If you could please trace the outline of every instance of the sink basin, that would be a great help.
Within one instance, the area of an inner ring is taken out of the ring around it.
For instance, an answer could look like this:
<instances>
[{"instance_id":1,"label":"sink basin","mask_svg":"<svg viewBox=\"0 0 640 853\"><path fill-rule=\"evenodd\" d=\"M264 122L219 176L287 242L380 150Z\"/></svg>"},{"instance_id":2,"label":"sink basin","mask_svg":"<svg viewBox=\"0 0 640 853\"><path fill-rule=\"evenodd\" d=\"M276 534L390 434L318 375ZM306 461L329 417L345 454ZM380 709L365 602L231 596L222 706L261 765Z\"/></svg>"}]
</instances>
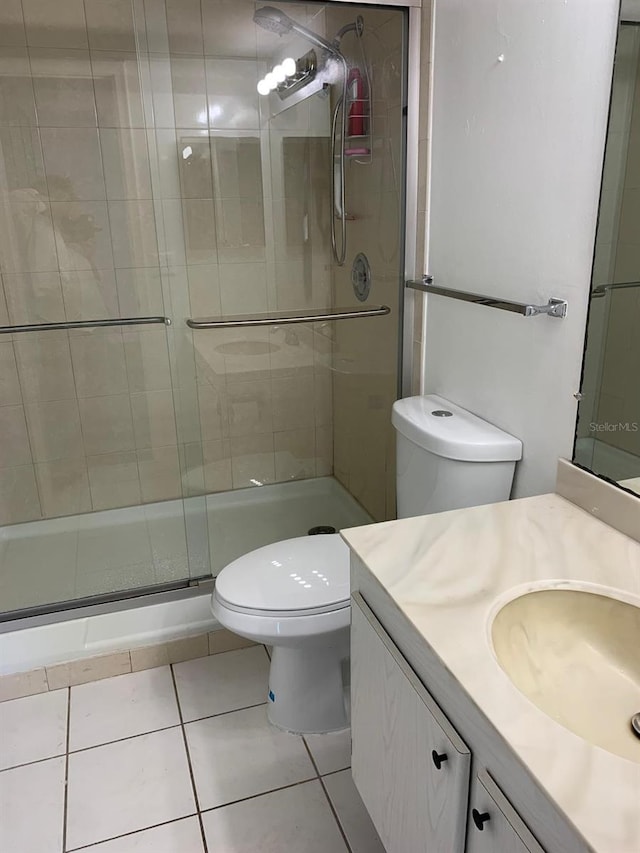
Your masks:
<instances>
[{"instance_id":1,"label":"sink basin","mask_svg":"<svg viewBox=\"0 0 640 853\"><path fill-rule=\"evenodd\" d=\"M640 607L603 594L573 589L544 589L525 594L507 603L496 615L491 626L491 637L495 654L500 665L518 689L551 718L592 744L629 760L640 763L640 738L632 733L631 718L640 711Z\"/></svg>"}]
</instances>

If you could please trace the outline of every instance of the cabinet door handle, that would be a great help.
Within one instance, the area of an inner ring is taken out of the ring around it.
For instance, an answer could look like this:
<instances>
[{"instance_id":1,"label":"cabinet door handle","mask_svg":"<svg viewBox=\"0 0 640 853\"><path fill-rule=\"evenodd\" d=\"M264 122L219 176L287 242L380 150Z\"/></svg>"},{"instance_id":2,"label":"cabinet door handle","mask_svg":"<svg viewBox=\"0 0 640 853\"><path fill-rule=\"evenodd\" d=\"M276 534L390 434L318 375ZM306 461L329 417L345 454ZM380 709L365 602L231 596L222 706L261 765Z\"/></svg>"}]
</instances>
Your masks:
<instances>
[{"instance_id":1,"label":"cabinet door handle","mask_svg":"<svg viewBox=\"0 0 640 853\"><path fill-rule=\"evenodd\" d=\"M444 762L448 760L448 757L446 753L439 753L434 749L432 752L432 759L436 769L440 770Z\"/></svg>"},{"instance_id":2,"label":"cabinet door handle","mask_svg":"<svg viewBox=\"0 0 640 853\"><path fill-rule=\"evenodd\" d=\"M480 813L475 807L472 811L472 817L473 821L478 830L483 831L484 827L484 823L490 820L490 815L488 812Z\"/></svg>"}]
</instances>

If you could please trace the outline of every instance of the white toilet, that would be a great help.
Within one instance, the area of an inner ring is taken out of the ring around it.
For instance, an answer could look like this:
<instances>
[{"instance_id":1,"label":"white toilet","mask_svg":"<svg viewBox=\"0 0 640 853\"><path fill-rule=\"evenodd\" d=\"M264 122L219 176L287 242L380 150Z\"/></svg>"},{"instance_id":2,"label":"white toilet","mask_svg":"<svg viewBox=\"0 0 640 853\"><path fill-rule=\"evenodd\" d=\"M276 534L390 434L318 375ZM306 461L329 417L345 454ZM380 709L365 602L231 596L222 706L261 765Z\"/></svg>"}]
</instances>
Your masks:
<instances>
[{"instance_id":1,"label":"white toilet","mask_svg":"<svg viewBox=\"0 0 640 853\"><path fill-rule=\"evenodd\" d=\"M342 681L342 663L349 655L349 550L337 533L288 539L255 550L230 563L217 575L212 601L213 614L223 626L242 636L272 646L268 696L268 716L271 723L284 730L305 734L335 731L350 725ZM522 457L521 441L438 396L404 398L394 403L392 421L397 433L397 497L399 518L426 514L509 499L516 461Z\"/></svg>"}]
</instances>

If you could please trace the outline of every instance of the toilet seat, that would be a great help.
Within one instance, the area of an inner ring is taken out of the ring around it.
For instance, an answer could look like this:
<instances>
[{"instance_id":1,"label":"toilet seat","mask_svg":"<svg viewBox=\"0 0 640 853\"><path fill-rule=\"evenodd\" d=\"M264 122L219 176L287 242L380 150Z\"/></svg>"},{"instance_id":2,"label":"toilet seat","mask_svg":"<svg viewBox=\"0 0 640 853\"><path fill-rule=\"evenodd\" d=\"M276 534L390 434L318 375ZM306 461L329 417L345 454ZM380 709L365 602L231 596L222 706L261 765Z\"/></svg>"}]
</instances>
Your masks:
<instances>
[{"instance_id":1,"label":"toilet seat","mask_svg":"<svg viewBox=\"0 0 640 853\"><path fill-rule=\"evenodd\" d=\"M349 549L338 534L296 537L259 548L233 561L220 572L215 581L214 597L218 604L240 615L286 619L315 616L349 608Z\"/></svg>"}]
</instances>

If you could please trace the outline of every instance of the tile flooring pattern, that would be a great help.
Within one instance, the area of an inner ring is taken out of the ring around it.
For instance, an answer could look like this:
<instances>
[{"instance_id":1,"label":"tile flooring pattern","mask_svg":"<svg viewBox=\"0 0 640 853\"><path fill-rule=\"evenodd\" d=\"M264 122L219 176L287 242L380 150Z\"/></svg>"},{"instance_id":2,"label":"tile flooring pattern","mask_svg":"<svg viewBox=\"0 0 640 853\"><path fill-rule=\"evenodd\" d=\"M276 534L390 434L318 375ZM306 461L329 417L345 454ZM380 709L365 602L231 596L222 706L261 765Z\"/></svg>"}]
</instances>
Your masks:
<instances>
[{"instance_id":1,"label":"tile flooring pattern","mask_svg":"<svg viewBox=\"0 0 640 853\"><path fill-rule=\"evenodd\" d=\"M280 732L267 723L265 700L269 662L264 647L255 646L0 703L0 850L4 853L60 853L87 848L92 853L320 853L385 853L353 784L350 772L349 732L301 737Z\"/></svg>"}]
</instances>

